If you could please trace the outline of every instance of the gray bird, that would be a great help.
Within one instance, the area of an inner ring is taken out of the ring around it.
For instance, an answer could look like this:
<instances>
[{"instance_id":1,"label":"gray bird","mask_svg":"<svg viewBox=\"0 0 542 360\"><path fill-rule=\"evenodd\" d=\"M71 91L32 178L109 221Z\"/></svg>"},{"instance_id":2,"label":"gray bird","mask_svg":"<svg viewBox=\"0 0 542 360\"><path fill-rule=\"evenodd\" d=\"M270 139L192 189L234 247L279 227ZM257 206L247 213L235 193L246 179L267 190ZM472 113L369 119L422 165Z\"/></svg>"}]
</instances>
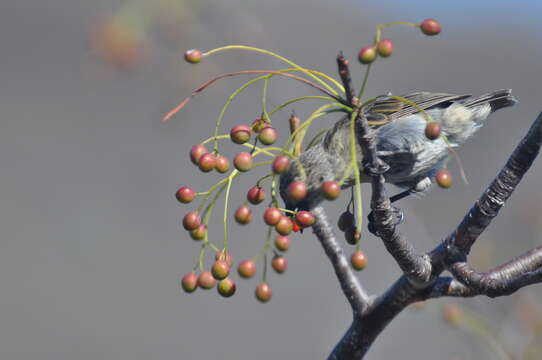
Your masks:
<instances>
[{"instance_id":1,"label":"gray bird","mask_svg":"<svg viewBox=\"0 0 542 360\"><path fill-rule=\"evenodd\" d=\"M367 110L366 115L376 132L377 152L381 160L389 165L389 169L384 175L386 181L407 190L391 198L394 201L413 193L422 193L428 190L434 181L435 174L443 168L449 153L449 147L456 147L462 144L478 130L489 115L499 109L514 105L517 101L511 94L511 90L505 89L486 94L473 99L470 94L458 95L441 93L417 92L402 96L426 111L433 119L441 124L441 130L449 143L441 136L434 140L430 140L425 136L426 118L414 107L387 96L381 96ZM321 188L324 181L340 181L350 161L350 117L345 117L337 122L326 134L323 141L303 151L299 159L306 172L306 178L301 177L298 167L293 164L280 178L280 193L288 209L309 209L324 199ZM302 202L293 202L286 194L287 185L296 180L302 180L307 184L308 194ZM343 184L343 189L354 185L354 176L352 172ZM362 156L358 144L357 157L359 168L362 169ZM361 182L370 182L370 177L361 170Z\"/></svg>"}]
</instances>

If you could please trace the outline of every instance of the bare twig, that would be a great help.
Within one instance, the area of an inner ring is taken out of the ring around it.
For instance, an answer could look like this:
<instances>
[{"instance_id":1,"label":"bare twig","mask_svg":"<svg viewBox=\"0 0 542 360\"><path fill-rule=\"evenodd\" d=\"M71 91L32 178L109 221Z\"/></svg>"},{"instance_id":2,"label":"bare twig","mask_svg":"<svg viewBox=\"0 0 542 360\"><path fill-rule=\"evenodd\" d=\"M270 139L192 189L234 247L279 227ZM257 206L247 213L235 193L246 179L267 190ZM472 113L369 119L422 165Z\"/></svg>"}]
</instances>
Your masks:
<instances>
[{"instance_id":1,"label":"bare twig","mask_svg":"<svg viewBox=\"0 0 542 360\"><path fill-rule=\"evenodd\" d=\"M352 308L354 314L360 314L364 311L368 304L368 295L355 275L352 270L342 248L337 241L333 233L332 228L328 221L323 207L317 206L310 211L316 216L316 222L313 226L313 231L321 243L325 252L332 264L342 289Z\"/></svg>"}]
</instances>

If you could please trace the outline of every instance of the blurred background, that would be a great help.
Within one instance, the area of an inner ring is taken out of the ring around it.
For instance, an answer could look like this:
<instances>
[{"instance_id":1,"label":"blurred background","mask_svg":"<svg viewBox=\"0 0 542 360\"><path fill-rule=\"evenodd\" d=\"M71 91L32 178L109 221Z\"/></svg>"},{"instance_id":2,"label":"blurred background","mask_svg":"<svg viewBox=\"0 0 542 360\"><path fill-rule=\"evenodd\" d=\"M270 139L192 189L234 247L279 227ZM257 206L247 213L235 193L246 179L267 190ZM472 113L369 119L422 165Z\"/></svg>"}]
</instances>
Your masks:
<instances>
[{"instance_id":1,"label":"blurred background","mask_svg":"<svg viewBox=\"0 0 542 360\"><path fill-rule=\"evenodd\" d=\"M202 192L219 179L215 173L204 175L191 165L187 156L192 145L210 136L215 120L228 95L249 77L222 81L198 97L169 123L159 123L162 116L204 81L219 73L250 69L279 69L285 65L260 54L233 52L217 54L196 66L185 63L181 55L188 48L210 49L228 44L256 45L286 56L298 63L336 76L335 56L341 49L351 61L355 85L361 82L362 68L355 59L360 47L371 43L376 24L393 21L419 21L432 16L443 24L443 34L430 38L409 27L393 27L383 34L396 44L394 56L377 62L368 84L368 96L391 92L398 94L417 90L479 94L510 87L521 103L494 114L478 135L458 151L470 184L462 184L455 160L449 163L456 180L451 190L435 189L423 199L410 198L399 203L406 215L402 230L421 252L436 246L455 226L492 179L541 110L541 3L523 0L513 2L467 1L328 1L316 0L274 1L144 0L46 1L0 1L0 229L0 358L13 360L110 359L324 359L350 324L351 312L322 249L310 231L293 236L287 274L269 274L275 297L265 306L255 300L252 292L258 280L239 281L236 296L223 300L212 290L186 295L179 290L179 278L192 269L200 248L181 228L180 219L192 206L180 206L173 196L179 185L190 185ZM542 305L540 287L532 287L502 299L439 300L405 310L378 338L367 358L372 359L495 359L499 345L522 358L530 341L537 343ZM473 250L472 261L480 270L488 269L539 244L542 219L541 166L539 161ZM364 232L361 243L370 265L358 275L373 294L383 292L400 274L378 239ZM253 257L265 240L265 227L255 222L247 227L231 226L230 237L234 259ZM251 90L234 102L224 121L225 130L238 123L250 123L260 114L259 90ZM442 319L442 304L454 303L477 315L487 331L453 327ZM311 89L276 78L269 88L269 103L274 106L292 97L315 94ZM258 175L246 175L232 188L231 207L237 207ZM328 207L334 222L347 202L346 195ZM275 116L275 126L285 129L291 107ZM314 108L314 102L293 107L302 118ZM220 243L221 228L216 220L210 230ZM320 122L325 129L337 118L330 116Z\"/></svg>"}]
</instances>

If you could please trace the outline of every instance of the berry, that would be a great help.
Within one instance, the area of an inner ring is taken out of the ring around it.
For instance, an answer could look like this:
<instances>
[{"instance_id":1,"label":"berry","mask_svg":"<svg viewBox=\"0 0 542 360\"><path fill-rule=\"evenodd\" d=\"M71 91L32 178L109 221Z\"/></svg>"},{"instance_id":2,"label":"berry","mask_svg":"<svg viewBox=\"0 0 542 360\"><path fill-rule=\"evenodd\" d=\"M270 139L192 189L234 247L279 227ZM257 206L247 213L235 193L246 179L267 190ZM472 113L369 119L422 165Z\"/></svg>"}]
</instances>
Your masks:
<instances>
[{"instance_id":1,"label":"berry","mask_svg":"<svg viewBox=\"0 0 542 360\"><path fill-rule=\"evenodd\" d=\"M428 123L427 124L425 128L425 135L428 139L433 140L437 139L441 134L441 124L438 122L433 121Z\"/></svg>"},{"instance_id":2,"label":"berry","mask_svg":"<svg viewBox=\"0 0 542 360\"><path fill-rule=\"evenodd\" d=\"M253 161L252 155L250 153L246 152L241 152L236 155L233 162L236 169L241 172L245 172L249 171L252 167Z\"/></svg>"},{"instance_id":3,"label":"berry","mask_svg":"<svg viewBox=\"0 0 542 360\"><path fill-rule=\"evenodd\" d=\"M360 250L357 250L352 254L351 259L351 264L354 269L359 271L364 269L366 267L367 263L367 258L365 254Z\"/></svg>"},{"instance_id":4,"label":"berry","mask_svg":"<svg viewBox=\"0 0 542 360\"><path fill-rule=\"evenodd\" d=\"M215 278L214 280L212 273L208 271L203 271L199 276L197 282L198 282L198 286L203 289L210 289L215 286L216 282Z\"/></svg>"},{"instance_id":5,"label":"berry","mask_svg":"<svg viewBox=\"0 0 542 360\"><path fill-rule=\"evenodd\" d=\"M340 194L341 192L341 188L338 182L334 181L327 181L323 183L322 187L323 193L325 198L329 200L333 200L337 198Z\"/></svg>"},{"instance_id":6,"label":"berry","mask_svg":"<svg viewBox=\"0 0 542 360\"><path fill-rule=\"evenodd\" d=\"M257 299L258 300L263 303L265 303L269 301L272 297L272 292L271 288L266 282L262 282L257 285L255 291L255 295Z\"/></svg>"},{"instance_id":7,"label":"berry","mask_svg":"<svg viewBox=\"0 0 542 360\"><path fill-rule=\"evenodd\" d=\"M280 274L285 272L287 268L288 262L286 258L282 256L275 256L272 261L272 266L275 271Z\"/></svg>"},{"instance_id":8,"label":"berry","mask_svg":"<svg viewBox=\"0 0 542 360\"><path fill-rule=\"evenodd\" d=\"M201 51L197 49L190 49L192 50L187 50L184 54L184 58L188 63L195 64L199 63L202 59L203 56Z\"/></svg>"},{"instance_id":9,"label":"berry","mask_svg":"<svg viewBox=\"0 0 542 360\"><path fill-rule=\"evenodd\" d=\"M258 118L254 120L251 126L253 131L254 131L257 133L258 133L268 125L267 121L262 118Z\"/></svg>"},{"instance_id":10,"label":"berry","mask_svg":"<svg viewBox=\"0 0 542 360\"><path fill-rule=\"evenodd\" d=\"M310 212L306 211L298 211L295 216L295 220L298 225L303 228L309 227L313 225L315 223L315 219L314 215Z\"/></svg>"},{"instance_id":11,"label":"berry","mask_svg":"<svg viewBox=\"0 0 542 360\"><path fill-rule=\"evenodd\" d=\"M435 178L438 185L442 188L447 188L451 187L452 183L452 178L451 173L447 170L443 169L443 170L438 171Z\"/></svg>"},{"instance_id":12,"label":"berry","mask_svg":"<svg viewBox=\"0 0 542 360\"><path fill-rule=\"evenodd\" d=\"M275 230L281 235L285 236L291 233L293 229L293 221L287 216L283 215L275 226Z\"/></svg>"},{"instance_id":13,"label":"berry","mask_svg":"<svg viewBox=\"0 0 542 360\"><path fill-rule=\"evenodd\" d=\"M192 147L190 154L191 161L192 161L194 165L199 165L199 161L202 155L206 154L208 152L204 145L200 144L197 144Z\"/></svg>"},{"instance_id":14,"label":"berry","mask_svg":"<svg viewBox=\"0 0 542 360\"><path fill-rule=\"evenodd\" d=\"M291 200L298 201L299 201L305 198L307 194L307 186L304 182L300 181L294 181L288 186L287 191L288 196Z\"/></svg>"},{"instance_id":15,"label":"berry","mask_svg":"<svg viewBox=\"0 0 542 360\"><path fill-rule=\"evenodd\" d=\"M279 250L284 252L288 250L290 245L290 241L288 237L286 236L278 235L275 237L275 241L274 243L276 248Z\"/></svg>"},{"instance_id":16,"label":"berry","mask_svg":"<svg viewBox=\"0 0 542 360\"><path fill-rule=\"evenodd\" d=\"M247 206L245 205L241 205L236 211L234 217L237 222L242 225L245 225L249 223L252 219L252 213L251 209Z\"/></svg>"},{"instance_id":17,"label":"berry","mask_svg":"<svg viewBox=\"0 0 542 360\"><path fill-rule=\"evenodd\" d=\"M246 125L242 124L244 125L237 125L232 128L230 132L230 137L233 142L237 144L243 144L249 141L251 136L252 131L250 126Z\"/></svg>"},{"instance_id":18,"label":"berry","mask_svg":"<svg viewBox=\"0 0 542 360\"><path fill-rule=\"evenodd\" d=\"M425 35L432 36L436 35L440 33L442 28L440 24L440 23L433 19L425 19L420 25L421 30Z\"/></svg>"},{"instance_id":19,"label":"berry","mask_svg":"<svg viewBox=\"0 0 542 360\"><path fill-rule=\"evenodd\" d=\"M295 115L293 113L289 119L289 124L290 132L291 134L295 132L299 127L301 123L301 119Z\"/></svg>"},{"instance_id":20,"label":"berry","mask_svg":"<svg viewBox=\"0 0 542 360\"><path fill-rule=\"evenodd\" d=\"M358 57L359 61L363 64L369 64L373 62L376 58L377 54L376 48L373 46L364 46L360 51L358 55Z\"/></svg>"},{"instance_id":21,"label":"berry","mask_svg":"<svg viewBox=\"0 0 542 360\"><path fill-rule=\"evenodd\" d=\"M225 261L228 265L230 267L232 266L233 262L233 260L231 254L222 250L220 250L215 253L215 261L221 260Z\"/></svg>"},{"instance_id":22,"label":"berry","mask_svg":"<svg viewBox=\"0 0 542 360\"><path fill-rule=\"evenodd\" d=\"M182 288L186 293L190 293L194 292L197 288L197 286L198 278L194 272L192 272L183 276L181 282Z\"/></svg>"},{"instance_id":23,"label":"berry","mask_svg":"<svg viewBox=\"0 0 542 360\"><path fill-rule=\"evenodd\" d=\"M207 230L207 229L206 225L202 224L195 229L191 231L190 230L190 235L193 240L203 240L205 237Z\"/></svg>"},{"instance_id":24,"label":"berry","mask_svg":"<svg viewBox=\"0 0 542 360\"><path fill-rule=\"evenodd\" d=\"M260 132L258 136L259 141L263 144L266 145L270 145L276 142L277 138L278 138L278 134L276 129L270 126L265 126Z\"/></svg>"},{"instance_id":25,"label":"berry","mask_svg":"<svg viewBox=\"0 0 542 360\"><path fill-rule=\"evenodd\" d=\"M216 170L220 173L224 173L228 171L229 169L229 159L224 156L219 155L219 156L216 157Z\"/></svg>"},{"instance_id":26,"label":"berry","mask_svg":"<svg viewBox=\"0 0 542 360\"><path fill-rule=\"evenodd\" d=\"M355 226L352 226L352 227L348 229L344 232L344 236L347 243L351 245L356 245L359 241L361 238L361 232L357 231Z\"/></svg>"},{"instance_id":27,"label":"berry","mask_svg":"<svg viewBox=\"0 0 542 360\"><path fill-rule=\"evenodd\" d=\"M275 174L279 174L284 172L289 168L290 164L290 160L288 156L284 155L278 155L274 160L272 164L272 170Z\"/></svg>"},{"instance_id":28,"label":"berry","mask_svg":"<svg viewBox=\"0 0 542 360\"><path fill-rule=\"evenodd\" d=\"M279 220L280 222L282 216L283 216L281 211L279 209L271 207L272 208L268 208L265 210L263 218L265 223L270 226L274 226L279 223Z\"/></svg>"},{"instance_id":29,"label":"berry","mask_svg":"<svg viewBox=\"0 0 542 360\"><path fill-rule=\"evenodd\" d=\"M378 54L382 57L389 57L393 52L394 45L393 44L392 40L388 39L384 39L384 40L379 41L377 45L377 50Z\"/></svg>"},{"instance_id":30,"label":"berry","mask_svg":"<svg viewBox=\"0 0 542 360\"><path fill-rule=\"evenodd\" d=\"M254 261L250 260L244 260L238 264L238 272L241 277L246 278L250 278L254 276L256 272L256 265Z\"/></svg>"},{"instance_id":31,"label":"berry","mask_svg":"<svg viewBox=\"0 0 542 360\"><path fill-rule=\"evenodd\" d=\"M193 189L187 186L182 186L176 193L176 197L179 202L184 203L188 203L192 202L196 195Z\"/></svg>"},{"instance_id":32,"label":"berry","mask_svg":"<svg viewBox=\"0 0 542 360\"><path fill-rule=\"evenodd\" d=\"M257 186L251 187L247 193L247 200L252 204L256 205L264 201L265 199L265 191L262 187Z\"/></svg>"},{"instance_id":33,"label":"berry","mask_svg":"<svg viewBox=\"0 0 542 360\"><path fill-rule=\"evenodd\" d=\"M236 285L234 281L230 278L225 278L218 283L217 290L220 295L227 298L227 297L231 297L235 293L236 289Z\"/></svg>"},{"instance_id":34,"label":"berry","mask_svg":"<svg viewBox=\"0 0 542 360\"><path fill-rule=\"evenodd\" d=\"M351 212L347 210L341 214L338 220L338 226L340 230L344 232L355 226L355 218L353 214Z\"/></svg>"},{"instance_id":35,"label":"berry","mask_svg":"<svg viewBox=\"0 0 542 360\"><path fill-rule=\"evenodd\" d=\"M209 172L216 168L216 156L211 153L204 153L200 158L198 162L199 169L204 172Z\"/></svg>"},{"instance_id":36,"label":"berry","mask_svg":"<svg viewBox=\"0 0 542 360\"><path fill-rule=\"evenodd\" d=\"M211 270L213 277L217 280L221 280L226 278L229 274L230 270L230 266L228 266L227 262L223 260L217 260L213 265Z\"/></svg>"},{"instance_id":37,"label":"berry","mask_svg":"<svg viewBox=\"0 0 542 360\"><path fill-rule=\"evenodd\" d=\"M294 221L293 224L292 231L295 232L299 232L301 229L298 224Z\"/></svg>"},{"instance_id":38,"label":"berry","mask_svg":"<svg viewBox=\"0 0 542 360\"><path fill-rule=\"evenodd\" d=\"M198 212L197 211L193 211L186 214L183 219L183 226L186 230L191 231L197 228L201 223L201 218Z\"/></svg>"}]
</instances>

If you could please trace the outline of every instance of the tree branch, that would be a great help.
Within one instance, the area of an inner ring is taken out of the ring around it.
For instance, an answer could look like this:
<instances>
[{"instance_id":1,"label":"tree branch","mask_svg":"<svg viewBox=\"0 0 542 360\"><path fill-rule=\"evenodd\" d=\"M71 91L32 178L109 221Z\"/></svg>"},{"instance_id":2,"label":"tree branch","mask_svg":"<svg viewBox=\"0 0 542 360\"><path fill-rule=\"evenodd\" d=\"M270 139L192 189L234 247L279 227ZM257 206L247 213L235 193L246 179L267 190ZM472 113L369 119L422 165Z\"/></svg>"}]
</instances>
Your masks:
<instances>
[{"instance_id":1,"label":"tree branch","mask_svg":"<svg viewBox=\"0 0 542 360\"><path fill-rule=\"evenodd\" d=\"M330 260L333 266L343 292L351 305L354 315L362 313L368 305L368 296L366 292L352 270L342 248L339 244L334 235L324 210L322 206L318 206L310 210L316 216L316 222L312 227L315 234L322 245L326 254Z\"/></svg>"}]
</instances>

